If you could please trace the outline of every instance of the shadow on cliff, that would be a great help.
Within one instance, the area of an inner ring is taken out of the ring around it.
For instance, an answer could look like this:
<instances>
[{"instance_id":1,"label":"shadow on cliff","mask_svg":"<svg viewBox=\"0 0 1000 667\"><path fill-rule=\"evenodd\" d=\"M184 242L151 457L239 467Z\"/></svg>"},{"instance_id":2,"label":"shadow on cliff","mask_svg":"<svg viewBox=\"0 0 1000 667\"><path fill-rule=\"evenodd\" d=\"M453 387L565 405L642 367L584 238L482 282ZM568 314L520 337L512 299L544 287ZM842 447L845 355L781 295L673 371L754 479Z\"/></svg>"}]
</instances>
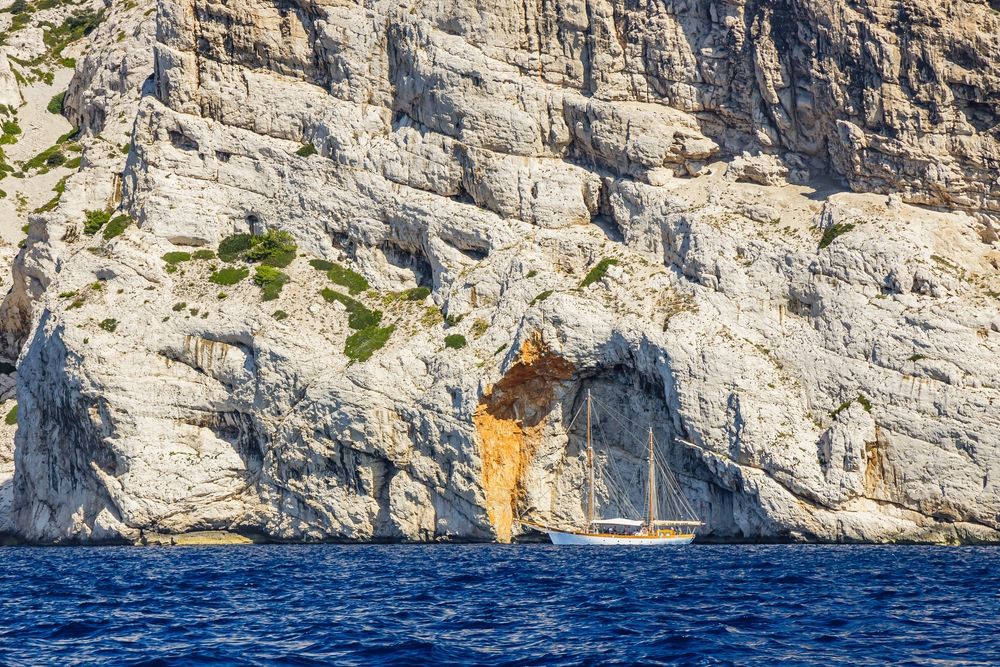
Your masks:
<instances>
[{"instance_id":1,"label":"shadow on cliff","mask_svg":"<svg viewBox=\"0 0 1000 667\"><path fill-rule=\"evenodd\" d=\"M0 484L0 546L10 545L19 543L21 541L11 531L11 514L13 495L13 476Z\"/></svg>"},{"instance_id":2,"label":"shadow on cliff","mask_svg":"<svg viewBox=\"0 0 1000 667\"><path fill-rule=\"evenodd\" d=\"M722 540L747 539L733 517L748 511L735 492L718 479L698 451L677 441L700 438L690 432L680 413L668 354L645 339L637 346L616 333L588 356L601 362L579 369L535 337L524 344L518 361L508 370L503 379L487 391L474 418L480 441L487 511L501 541L508 539L515 516L569 524L578 520L587 495L581 484L587 441L587 394L592 393L592 443L602 477L597 482L598 509L607 516L634 516L645 503L647 471L647 428L653 428L658 457L679 483L679 492L707 525L703 534ZM659 485L658 504L665 511L680 509L669 485ZM543 487L536 486L539 479L546 479Z\"/></svg>"},{"instance_id":3,"label":"shadow on cliff","mask_svg":"<svg viewBox=\"0 0 1000 667\"><path fill-rule=\"evenodd\" d=\"M554 470L554 488L564 488L561 479L578 491L544 499L551 504L547 507L527 507L524 495L517 496L519 514L539 512L561 520L571 520L586 501L586 490L577 487L586 445L586 398L589 390L593 398L592 437L595 455L620 492L610 493L608 484L599 480L597 491L599 509L603 514L629 516L645 504L647 461L647 429L652 427L657 446L657 456L679 483L679 491L706 525L700 532L702 539L715 541L754 540L757 536L746 534L736 522L735 516L754 512L755 506L751 499L742 497L714 473L699 448L682 444L680 440L699 442L701 435L690 431L679 409L679 401L669 354L645 338L636 344L616 333L594 351L592 358L603 360L593 367L579 369L564 381L561 399L549 406L550 411L561 410L560 429L568 438ZM664 483L658 489L658 505L665 509L677 506ZM766 526L767 518L760 515L758 523Z\"/></svg>"}]
</instances>

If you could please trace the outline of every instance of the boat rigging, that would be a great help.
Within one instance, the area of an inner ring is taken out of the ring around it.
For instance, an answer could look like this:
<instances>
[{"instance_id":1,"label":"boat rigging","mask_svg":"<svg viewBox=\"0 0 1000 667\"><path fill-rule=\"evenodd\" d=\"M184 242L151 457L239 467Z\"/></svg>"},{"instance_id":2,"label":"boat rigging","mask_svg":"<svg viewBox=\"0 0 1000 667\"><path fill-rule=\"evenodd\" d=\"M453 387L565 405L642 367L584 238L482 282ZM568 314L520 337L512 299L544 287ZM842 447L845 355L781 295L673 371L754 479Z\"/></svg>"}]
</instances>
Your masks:
<instances>
[{"instance_id":1,"label":"boat rigging","mask_svg":"<svg viewBox=\"0 0 1000 667\"><path fill-rule=\"evenodd\" d=\"M521 524L547 533L554 544L563 545L611 544L645 546L682 545L691 543L695 537L694 529L704 524L697 518L696 513L681 492L678 484L668 467L661 465L656 456L653 429L649 427L646 448L647 467L644 511L641 518L632 519L623 517L595 518L596 489L595 478L595 459L592 432L595 399L588 389L586 403L587 501L585 515L585 525L578 529L560 529L520 519ZM661 518L658 510L657 477L663 479L672 517ZM634 510L627 494L623 493L618 504ZM627 432L627 426L608 409L607 414L618 421ZM579 409L569 425L569 431L581 413ZM609 468L616 466L609 453ZM613 486L606 484L610 491Z\"/></svg>"}]
</instances>

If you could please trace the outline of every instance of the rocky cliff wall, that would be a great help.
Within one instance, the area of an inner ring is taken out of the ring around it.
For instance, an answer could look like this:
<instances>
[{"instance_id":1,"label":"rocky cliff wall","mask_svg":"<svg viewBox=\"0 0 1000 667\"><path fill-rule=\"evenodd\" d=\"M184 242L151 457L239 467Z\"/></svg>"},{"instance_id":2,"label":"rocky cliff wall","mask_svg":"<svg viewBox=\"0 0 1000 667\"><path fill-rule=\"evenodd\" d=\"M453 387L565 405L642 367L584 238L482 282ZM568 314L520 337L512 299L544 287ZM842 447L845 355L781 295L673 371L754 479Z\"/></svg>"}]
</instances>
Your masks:
<instances>
[{"instance_id":1,"label":"rocky cliff wall","mask_svg":"<svg viewBox=\"0 0 1000 667\"><path fill-rule=\"evenodd\" d=\"M227 3L162 0L151 54L140 27L120 46L111 23L78 73L70 109L88 133L88 147L134 118L128 160L98 157L74 179L75 197L39 220L18 265L21 285L7 301L9 335L22 342L12 532L37 541L137 540L145 532L231 530L283 539L511 539L519 516L566 523L582 517L580 433L568 426L588 388L627 424L652 424L686 493L715 539L995 540L999 537L998 262L993 216L998 210L998 17L983 3L658 2L450 3ZM249 278L224 288L210 281L219 260L169 262L166 253L214 249L231 233L290 231L300 249L277 300L267 301ZM334 260L362 274L370 288L354 296L382 314L388 342L365 361L350 358L351 317L319 292L333 287L308 259ZM620 475L641 493L642 447L605 417ZM135 223L111 239L84 233L85 210L108 206ZM619 504L601 484L608 512Z\"/></svg>"},{"instance_id":2,"label":"rocky cliff wall","mask_svg":"<svg viewBox=\"0 0 1000 667\"><path fill-rule=\"evenodd\" d=\"M245 4L230 8L192 4L177 9L191 19L189 27L164 30L161 51L176 68L164 67L161 98L175 110L190 110L192 104L230 124L248 126L225 112L234 90L220 81L192 89L180 83L180 73L199 69L224 81L229 66L261 68L318 85L337 99L386 107L461 143L514 155L564 157L634 175L681 161L685 150L617 143L608 135L603 146L594 146L588 133L606 134L610 124L649 130L658 120L673 128L693 120L729 154L768 152L797 180L834 172L858 190L899 193L911 202L1000 211L997 177L1000 143L996 130L1000 63L1000 13L986 3L955 0L933 3L891 0L852 4L791 0L775 2L687 0L680 2L553 2L532 8L519 3L483 1L395 7L375 3L365 11L336 3L325 7ZM264 128L256 121L256 130L284 137L294 126ZM687 157L706 158L713 149L703 142ZM670 114L672 108L691 115Z\"/></svg>"}]
</instances>

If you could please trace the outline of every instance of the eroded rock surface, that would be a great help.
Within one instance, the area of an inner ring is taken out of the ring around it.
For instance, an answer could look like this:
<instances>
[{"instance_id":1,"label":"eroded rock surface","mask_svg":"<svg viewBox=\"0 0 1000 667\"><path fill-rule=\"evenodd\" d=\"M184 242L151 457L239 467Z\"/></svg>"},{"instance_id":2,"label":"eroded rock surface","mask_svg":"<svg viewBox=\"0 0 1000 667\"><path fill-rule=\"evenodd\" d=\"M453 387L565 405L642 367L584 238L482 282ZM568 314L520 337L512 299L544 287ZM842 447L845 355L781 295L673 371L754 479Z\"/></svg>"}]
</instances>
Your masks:
<instances>
[{"instance_id":1,"label":"eroded rock surface","mask_svg":"<svg viewBox=\"0 0 1000 667\"><path fill-rule=\"evenodd\" d=\"M588 389L603 402L605 445L641 506L642 426L651 424L681 485L715 539L996 541L1000 536L1000 421L997 215L1000 211L1000 18L986 2L870 2L859 6L810 0L642 2L287 3L160 0L154 41L147 6L119 10L98 30L69 90L68 113L83 128L84 163L56 211L35 217L4 308L7 342L19 350L19 423L10 531L35 542L140 540L142 535L224 530L291 540L508 540L520 515L561 524L581 519L584 460L579 425L568 428ZM278 298L267 302L249 277L228 287L208 281L222 260L164 261L165 253L214 249L231 233L291 232L300 249ZM389 340L367 360L350 360L350 315L319 292L336 287L308 259L333 260L360 272L371 286L354 297L381 311ZM115 237L84 233L85 210L128 215L133 223ZM104 145L129 144L128 156L107 151ZM601 482L607 512L620 511Z\"/></svg>"}]
</instances>

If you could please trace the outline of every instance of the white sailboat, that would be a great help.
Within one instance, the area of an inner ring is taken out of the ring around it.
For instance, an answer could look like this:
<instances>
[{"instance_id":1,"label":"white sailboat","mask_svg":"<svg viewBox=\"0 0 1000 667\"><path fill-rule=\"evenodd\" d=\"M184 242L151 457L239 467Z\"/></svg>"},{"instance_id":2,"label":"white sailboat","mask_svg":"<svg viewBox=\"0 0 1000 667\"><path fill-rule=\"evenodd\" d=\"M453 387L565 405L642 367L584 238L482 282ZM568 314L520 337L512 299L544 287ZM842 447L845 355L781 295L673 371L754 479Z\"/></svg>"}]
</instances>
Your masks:
<instances>
[{"instance_id":1,"label":"white sailboat","mask_svg":"<svg viewBox=\"0 0 1000 667\"><path fill-rule=\"evenodd\" d=\"M694 511L684 498L668 470L664 469L668 495L675 500L673 509L679 516L675 518L659 518L657 510L657 466L652 427L649 431L647 454L648 467L645 515L641 520L621 517L595 518L595 479L594 452L592 440L592 399L589 389L587 395L587 445L588 493L585 525L578 529L553 528L521 519L521 524L547 533L552 543L556 545L617 545L640 546L674 546L690 544L695 538L694 529L704 524L696 518Z\"/></svg>"}]
</instances>

